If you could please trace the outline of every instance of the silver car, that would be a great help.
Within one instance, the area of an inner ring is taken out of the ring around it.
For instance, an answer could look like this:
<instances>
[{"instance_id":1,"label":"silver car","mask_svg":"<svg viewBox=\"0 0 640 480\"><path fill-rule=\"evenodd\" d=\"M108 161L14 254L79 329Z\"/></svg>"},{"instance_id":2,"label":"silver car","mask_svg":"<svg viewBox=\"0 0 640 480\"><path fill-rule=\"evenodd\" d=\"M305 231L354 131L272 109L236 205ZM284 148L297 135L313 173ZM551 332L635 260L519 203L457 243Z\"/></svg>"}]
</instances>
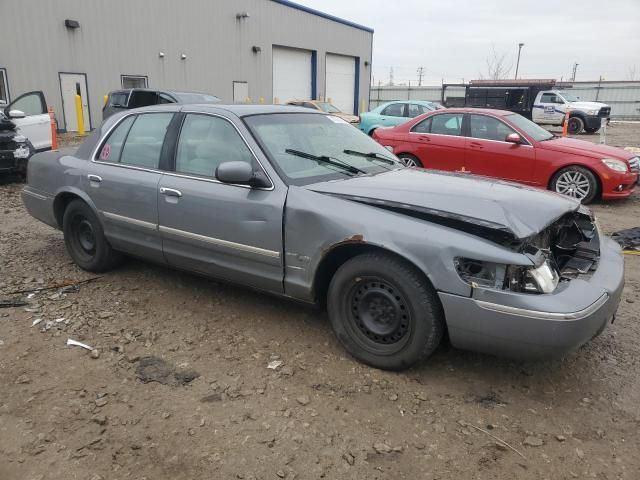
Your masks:
<instances>
[{"instance_id":1,"label":"silver car","mask_svg":"<svg viewBox=\"0 0 640 480\"><path fill-rule=\"evenodd\" d=\"M299 107L270 106L166 105L133 110L111 117L72 154L51 152L34 155L28 166L28 184L22 193L26 209L36 218L63 231L69 254L81 268L97 273L111 269L124 253L309 303L325 305L339 342L356 358L380 369L403 369L433 354L446 332L454 347L519 358L549 357L574 349L598 335L616 312L623 286L624 268L620 247L599 232L591 213L577 201L548 192L494 180L403 167L391 153L339 118Z\"/></svg>"}]
</instances>

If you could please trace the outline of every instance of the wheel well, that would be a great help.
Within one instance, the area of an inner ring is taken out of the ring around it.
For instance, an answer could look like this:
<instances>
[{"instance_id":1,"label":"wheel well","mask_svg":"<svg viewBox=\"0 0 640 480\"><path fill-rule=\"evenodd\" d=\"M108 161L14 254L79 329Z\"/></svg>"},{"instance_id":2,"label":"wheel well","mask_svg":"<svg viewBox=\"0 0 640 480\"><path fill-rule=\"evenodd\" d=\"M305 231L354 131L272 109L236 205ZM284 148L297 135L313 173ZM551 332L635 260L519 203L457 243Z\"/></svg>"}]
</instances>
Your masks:
<instances>
[{"instance_id":1,"label":"wheel well","mask_svg":"<svg viewBox=\"0 0 640 480\"><path fill-rule=\"evenodd\" d=\"M62 229L63 225L63 219L64 213L68 204L72 201L76 199L82 199L78 195L71 193L67 192L63 192L56 197L53 205L55 218L60 229Z\"/></svg>"},{"instance_id":2,"label":"wheel well","mask_svg":"<svg viewBox=\"0 0 640 480\"><path fill-rule=\"evenodd\" d=\"M365 253L376 252L382 253L393 256L402 261L412 266L429 285L432 285L426 274L412 262L403 256L382 247L377 246L364 243L357 243L351 242L342 244L330 250L322 259L317 269L314 277L313 290L315 299L318 305L325 306L328 289L331 280L338 269L347 261L354 257Z\"/></svg>"},{"instance_id":3,"label":"wheel well","mask_svg":"<svg viewBox=\"0 0 640 480\"><path fill-rule=\"evenodd\" d=\"M367 131L367 135L372 136L374 131L379 127L375 126L371 128L370 128L368 132Z\"/></svg>"},{"instance_id":4,"label":"wheel well","mask_svg":"<svg viewBox=\"0 0 640 480\"><path fill-rule=\"evenodd\" d=\"M552 191L552 183L555 176L562 170L569 167L579 167L587 170L591 172L594 176L596 180L597 184L597 192L596 197L600 195L602 191L602 182L597 172L596 172L591 168L587 166L580 164L572 164L568 165L564 165L553 172L549 179L547 189Z\"/></svg>"}]
</instances>

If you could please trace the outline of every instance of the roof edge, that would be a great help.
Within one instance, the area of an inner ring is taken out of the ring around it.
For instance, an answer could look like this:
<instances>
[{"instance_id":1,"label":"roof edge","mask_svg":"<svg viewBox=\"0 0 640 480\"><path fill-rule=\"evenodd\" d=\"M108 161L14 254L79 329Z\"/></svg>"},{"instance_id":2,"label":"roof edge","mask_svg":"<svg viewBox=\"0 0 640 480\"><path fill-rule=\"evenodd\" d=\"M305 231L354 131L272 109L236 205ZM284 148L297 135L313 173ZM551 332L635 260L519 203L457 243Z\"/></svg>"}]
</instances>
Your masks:
<instances>
[{"instance_id":1,"label":"roof edge","mask_svg":"<svg viewBox=\"0 0 640 480\"><path fill-rule=\"evenodd\" d=\"M373 29L341 18L320 11L288 0L271 0L273 2L314 15L339 23L355 28L371 33L375 33Z\"/></svg>"}]
</instances>

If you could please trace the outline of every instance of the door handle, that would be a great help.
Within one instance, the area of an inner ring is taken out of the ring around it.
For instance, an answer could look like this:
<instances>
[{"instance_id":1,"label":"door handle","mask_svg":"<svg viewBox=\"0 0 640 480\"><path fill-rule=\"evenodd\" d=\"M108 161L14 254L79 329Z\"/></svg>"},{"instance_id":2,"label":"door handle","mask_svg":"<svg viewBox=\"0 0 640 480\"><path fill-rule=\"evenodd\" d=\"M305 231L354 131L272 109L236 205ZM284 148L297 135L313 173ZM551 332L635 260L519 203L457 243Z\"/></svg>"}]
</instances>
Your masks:
<instances>
[{"instance_id":1,"label":"door handle","mask_svg":"<svg viewBox=\"0 0 640 480\"><path fill-rule=\"evenodd\" d=\"M484 146L480 143L476 142L470 142L470 147L475 148L482 149L483 147Z\"/></svg>"},{"instance_id":2,"label":"door handle","mask_svg":"<svg viewBox=\"0 0 640 480\"><path fill-rule=\"evenodd\" d=\"M430 139L428 137L424 136L419 136L418 139L423 142L430 142Z\"/></svg>"},{"instance_id":3,"label":"door handle","mask_svg":"<svg viewBox=\"0 0 640 480\"><path fill-rule=\"evenodd\" d=\"M160 193L166 195L166 196L177 197L181 197L183 193L178 190L170 188L161 187L160 189Z\"/></svg>"},{"instance_id":4,"label":"door handle","mask_svg":"<svg viewBox=\"0 0 640 480\"><path fill-rule=\"evenodd\" d=\"M100 176L92 174L87 175L87 177L90 182L99 183L103 182L102 181L102 179Z\"/></svg>"}]
</instances>

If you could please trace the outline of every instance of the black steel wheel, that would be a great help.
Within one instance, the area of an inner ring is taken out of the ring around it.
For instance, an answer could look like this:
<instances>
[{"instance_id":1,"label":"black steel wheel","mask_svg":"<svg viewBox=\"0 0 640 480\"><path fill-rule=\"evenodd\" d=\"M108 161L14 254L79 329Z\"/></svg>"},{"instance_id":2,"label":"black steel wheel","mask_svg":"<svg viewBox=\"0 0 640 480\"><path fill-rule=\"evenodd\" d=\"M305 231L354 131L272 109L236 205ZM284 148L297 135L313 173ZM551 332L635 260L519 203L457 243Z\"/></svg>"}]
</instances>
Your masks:
<instances>
[{"instance_id":1,"label":"black steel wheel","mask_svg":"<svg viewBox=\"0 0 640 480\"><path fill-rule=\"evenodd\" d=\"M383 253L370 253L354 257L341 266L332 279L328 294L328 309L333 328L339 340L355 358L377 368L392 370L403 370L429 356L437 347L443 335L444 323L442 309L434 289L423 276L410 264L392 255Z\"/></svg>"},{"instance_id":2,"label":"black steel wheel","mask_svg":"<svg viewBox=\"0 0 640 480\"><path fill-rule=\"evenodd\" d=\"M83 269L93 272L103 272L112 268L120 258L119 254L113 250L104 235L101 223L91 208L84 202L78 199L69 203L65 210L63 218L63 228L66 248L75 263Z\"/></svg>"},{"instance_id":3,"label":"black steel wheel","mask_svg":"<svg viewBox=\"0 0 640 480\"><path fill-rule=\"evenodd\" d=\"M579 117L575 116L569 118L568 123L567 129L568 133L573 134L577 134L583 131L584 127L584 121Z\"/></svg>"}]
</instances>

